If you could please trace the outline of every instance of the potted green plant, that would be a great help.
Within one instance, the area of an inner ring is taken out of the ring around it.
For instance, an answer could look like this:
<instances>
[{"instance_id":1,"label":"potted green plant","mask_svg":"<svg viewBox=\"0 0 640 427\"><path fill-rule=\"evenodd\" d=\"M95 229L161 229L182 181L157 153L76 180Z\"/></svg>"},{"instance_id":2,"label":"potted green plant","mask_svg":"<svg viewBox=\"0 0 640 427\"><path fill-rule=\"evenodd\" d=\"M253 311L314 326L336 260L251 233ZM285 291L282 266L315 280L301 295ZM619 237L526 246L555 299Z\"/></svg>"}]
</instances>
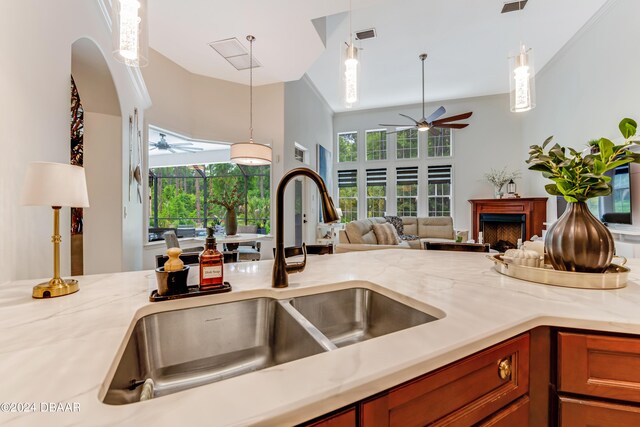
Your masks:
<instances>
[{"instance_id":1,"label":"potted green plant","mask_svg":"<svg viewBox=\"0 0 640 427\"><path fill-rule=\"evenodd\" d=\"M605 225L592 215L585 202L590 198L609 195L612 191L611 178L604 173L627 163L640 163L640 154L630 152L629 147L636 142L629 139L636 134L637 124L633 119L625 118L619 124L620 131L625 140L622 144L616 145L606 137L589 142L589 149L582 152L556 144L547 149L553 137L547 138L541 146L537 145L530 146L528 163L530 170L538 171L553 182L545 186L545 190L551 195L564 197L568 204L566 211L547 231L545 239L545 248L552 266L557 270L601 273L607 269L611 262L614 251L614 244L611 234Z\"/></svg>"},{"instance_id":2,"label":"potted green plant","mask_svg":"<svg viewBox=\"0 0 640 427\"><path fill-rule=\"evenodd\" d=\"M225 230L227 235L237 235L237 222L236 207L244 203L244 199L239 189L240 182L236 181L231 187L224 186L218 195L210 197L210 202L223 207L226 209L225 220Z\"/></svg>"}]
</instances>

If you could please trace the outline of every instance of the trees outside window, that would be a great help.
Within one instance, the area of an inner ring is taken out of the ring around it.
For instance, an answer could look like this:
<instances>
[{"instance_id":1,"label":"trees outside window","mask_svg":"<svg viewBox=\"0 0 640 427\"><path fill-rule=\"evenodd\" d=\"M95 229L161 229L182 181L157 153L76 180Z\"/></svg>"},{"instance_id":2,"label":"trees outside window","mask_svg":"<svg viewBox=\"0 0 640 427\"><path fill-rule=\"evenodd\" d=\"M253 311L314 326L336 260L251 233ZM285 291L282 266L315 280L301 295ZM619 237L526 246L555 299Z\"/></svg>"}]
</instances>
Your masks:
<instances>
[{"instance_id":1,"label":"trees outside window","mask_svg":"<svg viewBox=\"0 0 640 427\"><path fill-rule=\"evenodd\" d=\"M197 229L201 229L222 223L227 209L211 201L223 198L224 192L237 186L242 201L236 209L239 224L244 225L255 224L269 232L270 224L270 166L241 166L230 163L215 164L154 168L149 170L150 200L150 211L149 226L156 228L177 228L181 226L191 226Z\"/></svg>"},{"instance_id":2,"label":"trees outside window","mask_svg":"<svg viewBox=\"0 0 640 427\"><path fill-rule=\"evenodd\" d=\"M338 162L353 162L357 161L357 132L347 132L343 133L338 133Z\"/></svg>"},{"instance_id":3,"label":"trees outside window","mask_svg":"<svg viewBox=\"0 0 640 427\"><path fill-rule=\"evenodd\" d=\"M366 131L366 161L377 160L387 160L387 147L386 130L372 130L370 131Z\"/></svg>"},{"instance_id":4,"label":"trees outside window","mask_svg":"<svg viewBox=\"0 0 640 427\"><path fill-rule=\"evenodd\" d=\"M417 129L405 129L397 132L396 146L396 155L397 159L418 159L418 133Z\"/></svg>"}]
</instances>

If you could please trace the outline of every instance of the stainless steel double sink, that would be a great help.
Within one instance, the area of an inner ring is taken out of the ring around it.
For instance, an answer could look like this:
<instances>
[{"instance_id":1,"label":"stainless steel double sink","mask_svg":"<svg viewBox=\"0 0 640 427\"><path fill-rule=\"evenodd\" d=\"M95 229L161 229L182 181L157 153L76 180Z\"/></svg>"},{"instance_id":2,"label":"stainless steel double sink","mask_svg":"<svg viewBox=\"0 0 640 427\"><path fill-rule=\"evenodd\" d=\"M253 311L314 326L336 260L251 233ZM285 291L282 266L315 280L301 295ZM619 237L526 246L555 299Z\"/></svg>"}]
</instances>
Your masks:
<instances>
[{"instance_id":1,"label":"stainless steel double sink","mask_svg":"<svg viewBox=\"0 0 640 427\"><path fill-rule=\"evenodd\" d=\"M258 298L165 312L145 316L136 323L104 399L104 403L118 405L136 402L142 399L162 396L307 357L433 321L438 318L369 289L361 288L349 288L340 290L285 299Z\"/></svg>"}]
</instances>

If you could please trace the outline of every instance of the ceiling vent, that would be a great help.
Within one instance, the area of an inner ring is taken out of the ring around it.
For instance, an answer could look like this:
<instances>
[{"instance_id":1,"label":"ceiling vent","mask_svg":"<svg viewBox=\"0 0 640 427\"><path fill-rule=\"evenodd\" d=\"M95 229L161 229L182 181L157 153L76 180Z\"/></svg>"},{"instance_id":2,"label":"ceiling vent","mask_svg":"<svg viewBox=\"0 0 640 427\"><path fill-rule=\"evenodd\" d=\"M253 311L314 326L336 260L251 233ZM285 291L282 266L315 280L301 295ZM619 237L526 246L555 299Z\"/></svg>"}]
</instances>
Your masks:
<instances>
[{"instance_id":1,"label":"ceiling vent","mask_svg":"<svg viewBox=\"0 0 640 427\"><path fill-rule=\"evenodd\" d=\"M215 50L219 54L238 70L250 69L251 65L249 54L245 47L241 44L237 38L230 38L209 43L209 46ZM257 68L261 66L254 56L252 63L253 63L253 68Z\"/></svg>"},{"instance_id":2,"label":"ceiling vent","mask_svg":"<svg viewBox=\"0 0 640 427\"><path fill-rule=\"evenodd\" d=\"M355 32L355 36L356 40L362 40L371 39L376 37L376 32L374 28Z\"/></svg>"},{"instance_id":3,"label":"ceiling vent","mask_svg":"<svg viewBox=\"0 0 640 427\"><path fill-rule=\"evenodd\" d=\"M501 13L506 13L513 12L521 10L523 10L526 5L528 1L529 0L522 0L520 1L506 2L503 7Z\"/></svg>"}]
</instances>

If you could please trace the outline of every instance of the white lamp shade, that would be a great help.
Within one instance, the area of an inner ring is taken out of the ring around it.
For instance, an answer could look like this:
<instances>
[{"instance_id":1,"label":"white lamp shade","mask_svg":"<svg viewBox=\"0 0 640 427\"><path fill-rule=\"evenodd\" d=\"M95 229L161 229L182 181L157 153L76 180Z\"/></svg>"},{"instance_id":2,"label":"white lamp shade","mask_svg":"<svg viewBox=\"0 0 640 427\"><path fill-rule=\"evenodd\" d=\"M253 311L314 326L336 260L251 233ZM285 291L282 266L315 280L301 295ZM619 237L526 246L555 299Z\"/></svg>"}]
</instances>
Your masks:
<instances>
[{"instance_id":1,"label":"white lamp shade","mask_svg":"<svg viewBox=\"0 0 640 427\"><path fill-rule=\"evenodd\" d=\"M84 168L77 166L66 164L43 162L33 162L28 165L22 194L21 205L30 206L89 207L89 203Z\"/></svg>"},{"instance_id":2,"label":"white lamp shade","mask_svg":"<svg viewBox=\"0 0 640 427\"><path fill-rule=\"evenodd\" d=\"M241 143L235 143L231 145L230 154L231 161L238 164L252 166L267 165L271 163L272 155L272 150L270 146L251 142L243 142Z\"/></svg>"}]
</instances>

